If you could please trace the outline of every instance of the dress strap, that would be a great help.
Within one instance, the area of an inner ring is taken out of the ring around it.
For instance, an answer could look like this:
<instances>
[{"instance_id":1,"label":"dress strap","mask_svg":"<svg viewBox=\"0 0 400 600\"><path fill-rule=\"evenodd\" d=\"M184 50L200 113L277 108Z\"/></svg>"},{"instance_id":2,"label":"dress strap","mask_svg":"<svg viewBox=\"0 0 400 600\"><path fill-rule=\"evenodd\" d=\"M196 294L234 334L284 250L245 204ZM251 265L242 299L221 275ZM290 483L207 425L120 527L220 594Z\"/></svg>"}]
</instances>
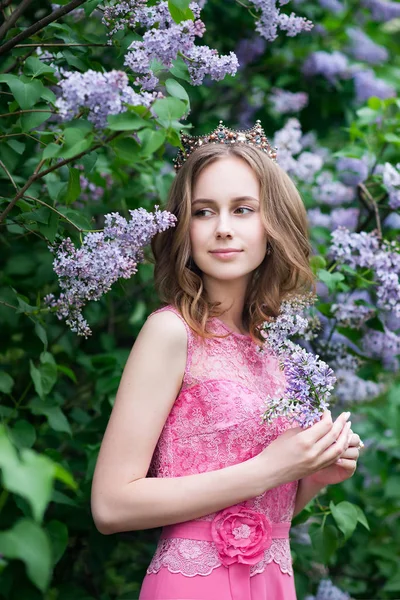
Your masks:
<instances>
[{"instance_id":1,"label":"dress strap","mask_svg":"<svg viewBox=\"0 0 400 600\"><path fill-rule=\"evenodd\" d=\"M185 320L180 312L177 308L170 304L158 309L152 312L149 316L161 312L168 310L173 312L180 318L184 325L186 329L187 335L187 359L185 368L184 377L183 381L185 381L187 375L190 369L192 360L193 346L194 343L193 332Z\"/></svg>"}]
</instances>

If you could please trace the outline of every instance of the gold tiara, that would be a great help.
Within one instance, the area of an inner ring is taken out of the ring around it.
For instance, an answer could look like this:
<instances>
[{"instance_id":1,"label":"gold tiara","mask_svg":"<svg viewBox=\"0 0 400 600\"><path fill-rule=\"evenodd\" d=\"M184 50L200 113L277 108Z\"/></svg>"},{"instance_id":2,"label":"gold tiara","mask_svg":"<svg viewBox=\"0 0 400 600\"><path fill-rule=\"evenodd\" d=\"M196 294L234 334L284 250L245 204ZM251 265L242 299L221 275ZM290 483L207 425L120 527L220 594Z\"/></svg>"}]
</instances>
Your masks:
<instances>
[{"instance_id":1,"label":"gold tiara","mask_svg":"<svg viewBox=\"0 0 400 600\"><path fill-rule=\"evenodd\" d=\"M218 127L209 134L201 136L191 136L187 134L182 130L180 132L183 149L179 149L177 156L173 160L175 171L179 169L194 151L199 147L209 143L220 143L229 145L239 143L244 143L258 148L265 152L272 161L276 162L277 152L277 148L270 145L266 136L260 120L257 120L255 124L252 128L245 130L234 130L224 126L220 119Z\"/></svg>"}]
</instances>

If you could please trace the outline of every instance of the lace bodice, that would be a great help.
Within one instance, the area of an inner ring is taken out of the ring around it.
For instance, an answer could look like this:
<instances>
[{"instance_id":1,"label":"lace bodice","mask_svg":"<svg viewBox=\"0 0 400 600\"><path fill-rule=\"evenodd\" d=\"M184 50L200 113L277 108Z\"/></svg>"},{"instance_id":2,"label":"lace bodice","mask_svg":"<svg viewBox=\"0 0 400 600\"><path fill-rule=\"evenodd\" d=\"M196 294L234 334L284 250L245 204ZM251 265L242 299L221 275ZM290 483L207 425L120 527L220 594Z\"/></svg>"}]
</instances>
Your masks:
<instances>
[{"instance_id":1,"label":"lace bodice","mask_svg":"<svg viewBox=\"0 0 400 600\"><path fill-rule=\"evenodd\" d=\"M152 477L176 477L216 470L248 460L258 454L279 435L291 426L287 419L280 417L269 426L260 419L265 409L264 402L268 394L280 393L285 387L284 373L279 369L277 361L268 351L261 352L250 336L234 332L226 338L202 339L191 330L175 308L169 305L156 311L171 310L181 318L187 329L188 341L187 361L181 389L169 414L154 451L148 474ZM221 564L213 542L178 538L160 539L156 551L146 573L156 573L163 565L174 573L178 572L187 576L206 575ZM290 522L292 518L298 481L295 481L272 489L240 504L264 514L273 523ZM251 567L251 575L262 572L266 565L273 560L278 563L283 572L292 574L289 539L274 539L261 561ZM224 335L230 330L219 318L211 318L207 326L210 331ZM213 521L216 512L194 520Z\"/></svg>"}]
</instances>

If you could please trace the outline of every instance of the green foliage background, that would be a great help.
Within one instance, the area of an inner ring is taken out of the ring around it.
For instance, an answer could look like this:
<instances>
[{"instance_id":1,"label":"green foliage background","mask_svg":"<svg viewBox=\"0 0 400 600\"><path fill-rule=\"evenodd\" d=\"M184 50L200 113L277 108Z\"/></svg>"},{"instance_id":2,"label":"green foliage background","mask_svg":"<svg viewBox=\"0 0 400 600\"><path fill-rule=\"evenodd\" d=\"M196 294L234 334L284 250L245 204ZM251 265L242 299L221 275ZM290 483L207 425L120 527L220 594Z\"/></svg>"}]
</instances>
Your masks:
<instances>
[{"instance_id":1,"label":"green foliage background","mask_svg":"<svg viewBox=\"0 0 400 600\"><path fill-rule=\"evenodd\" d=\"M36 52L36 45L55 54L54 65L75 71L123 69L123 56L134 34L120 31L113 45L108 45L98 0L83 1L84 18L74 18L72 13L51 23L7 52L1 53L0 96L0 212L12 207L0 227L0 395L0 466L2 474L0 500L0 597L12 600L130 600L138 597L140 586L158 540L160 529L103 536L95 529L90 512L90 488L96 458L128 354L147 315L159 305L152 284L152 263L147 259L133 279L119 282L110 293L83 311L94 332L88 340L77 336L43 304L45 294L59 292L48 244L68 235L79 245L86 231L102 229L104 213L118 212L128 218L128 209L162 207L173 177L170 167L179 143L179 130L191 122L196 134L209 132L221 119L234 128L239 114L253 105L253 119L260 118L268 136L282 127L286 119L273 113L264 98L273 87L307 91L311 101L300 117L304 131L315 130L321 143L333 151L355 156L367 147L394 164L399 161L400 131L399 100L372 99L361 109L353 104L354 91L351 79L332 86L320 77L310 82L301 75L300 66L311 51L342 49L347 25L353 25L357 2L350 2L341 17L329 14L314 3L305 3L310 18L325 27L327 35L302 34L292 40L282 35L255 61L220 82L206 80L202 86L192 87L184 62L178 58L169 72L161 69L158 75L166 90L166 98L156 101L156 119L146 109L130 107L125 114L110 118L106 132L95 131L83 112L70 122L61 122L55 113L55 69ZM400 378L391 373L389 391L370 404L349 408L359 416L358 434L374 441L360 459L363 468L343 484L329 487L296 518L293 525L308 521L312 546L291 542L299 600L315 590L320 578L328 574L355 598L400 599L399 538ZM240 39L254 37L254 16L238 2L207 2L201 16L207 28L203 41L224 55L234 49ZM376 41L390 48L392 61L376 71L388 81L399 87L399 24L388 27L371 23L367 28ZM7 35L7 41L51 11L50 3L31 4ZM83 200L80 173L105 191L99 201ZM369 365L369 378L376 378L383 367L377 362ZM309 189L302 190L306 206L313 205ZM398 239L398 231L386 231L387 239ZM348 273L347 285L359 285ZM321 254L325 246L313 239ZM15 204L12 199L23 190Z\"/></svg>"}]
</instances>

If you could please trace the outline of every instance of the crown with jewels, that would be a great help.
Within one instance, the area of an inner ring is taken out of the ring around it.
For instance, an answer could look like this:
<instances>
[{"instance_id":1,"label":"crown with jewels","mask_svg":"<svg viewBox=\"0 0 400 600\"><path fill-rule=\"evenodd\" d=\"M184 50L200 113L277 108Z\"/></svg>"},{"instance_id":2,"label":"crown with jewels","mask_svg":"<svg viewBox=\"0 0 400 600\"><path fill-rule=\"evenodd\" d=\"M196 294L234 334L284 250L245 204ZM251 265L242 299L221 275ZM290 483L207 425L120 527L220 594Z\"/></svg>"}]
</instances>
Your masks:
<instances>
[{"instance_id":1,"label":"crown with jewels","mask_svg":"<svg viewBox=\"0 0 400 600\"><path fill-rule=\"evenodd\" d=\"M181 140L184 149L179 149L177 156L173 159L175 171L177 171L197 148L203 145L211 143L220 143L229 145L233 144L242 143L257 147L266 153L273 162L276 162L277 153L277 149L270 145L261 124L261 120L257 120L255 124L252 128L245 130L233 130L223 125L223 121L220 119L218 127L209 134L201 136L191 136L180 130Z\"/></svg>"}]
</instances>

